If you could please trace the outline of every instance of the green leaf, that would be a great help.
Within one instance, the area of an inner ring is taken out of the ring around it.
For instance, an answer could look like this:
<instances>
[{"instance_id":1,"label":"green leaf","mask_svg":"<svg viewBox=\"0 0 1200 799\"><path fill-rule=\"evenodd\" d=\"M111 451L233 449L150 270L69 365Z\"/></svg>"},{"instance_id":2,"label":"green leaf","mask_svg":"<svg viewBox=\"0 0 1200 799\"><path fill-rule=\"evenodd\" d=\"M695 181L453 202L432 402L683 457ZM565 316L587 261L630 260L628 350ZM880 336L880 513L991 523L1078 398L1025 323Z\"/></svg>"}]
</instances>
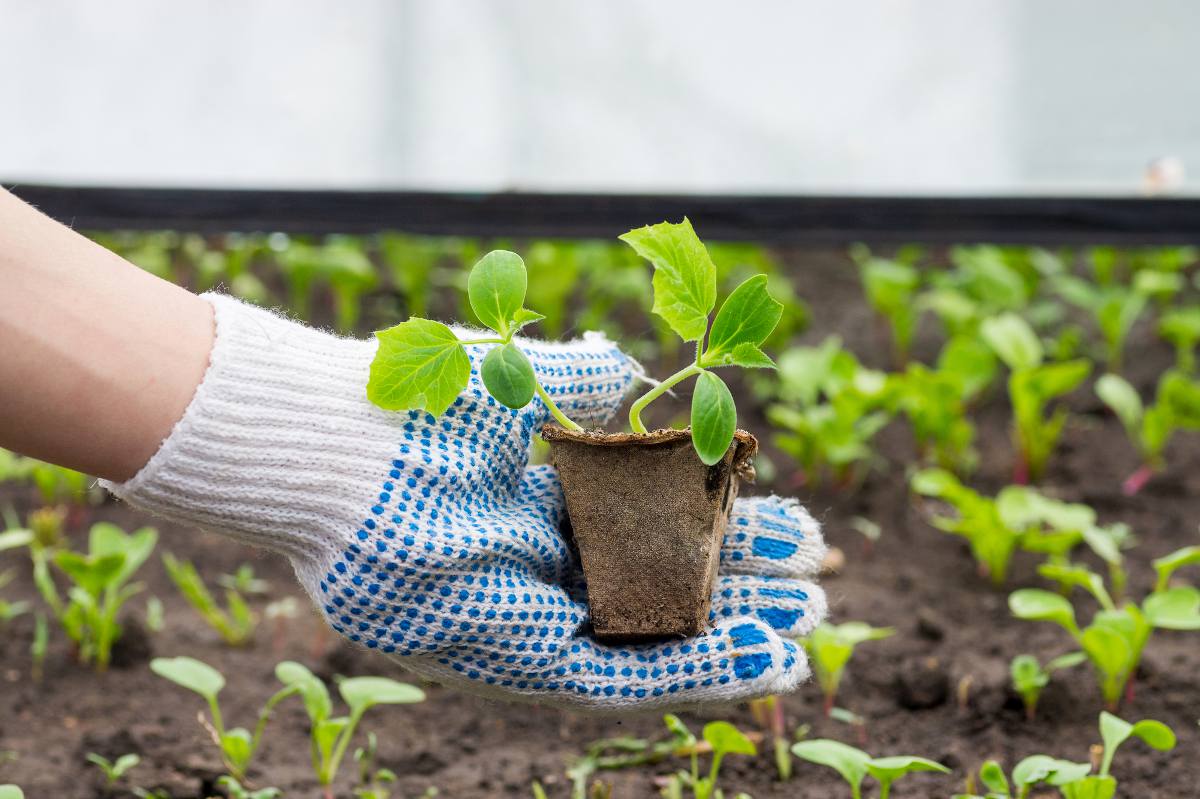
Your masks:
<instances>
[{"instance_id":1,"label":"green leaf","mask_svg":"<svg viewBox=\"0 0 1200 799\"><path fill-rule=\"evenodd\" d=\"M1017 315L1010 313L1006 313L984 320L981 324L980 333L987 343L1006 364L1013 371L1032 368L1042 364L1044 354L1040 340L1026 321Z\"/></svg>"},{"instance_id":2,"label":"green leaf","mask_svg":"<svg viewBox=\"0 0 1200 799\"><path fill-rule=\"evenodd\" d=\"M665 724L675 740L681 746L691 747L695 745L697 740L694 735L682 720L677 716L673 714L665 714L663 720Z\"/></svg>"},{"instance_id":3,"label":"green leaf","mask_svg":"<svg viewBox=\"0 0 1200 799\"><path fill-rule=\"evenodd\" d=\"M1109 776L1097 776L1093 775L1069 784L1061 786L1064 799L1111 799L1115 797L1117 784L1115 779Z\"/></svg>"},{"instance_id":4,"label":"green leaf","mask_svg":"<svg viewBox=\"0 0 1200 799\"><path fill-rule=\"evenodd\" d=\"M764 273L752 277L740 284L727 298L715 316L709 336L705 355L718 357L724 354L732 355L738 345L750 345L756 349L772 332L782 316L783 306L771 297L767 290L768 277Z\"/></svg>"},{"instance_id":5,"label":"green leaf","mask_svg":"<svg viewBox=\"0 0 1200 799\"><path fill-rule=\"evenodd\" d=\"M371 402L386 410L422 409L435 416L442 415L467 386L471 368L470 359L454 332L444 324L420 318L412 318L387 330L375 333L380 345L370 367L367 395Z\"/></svg>"},{"instance_id":6,"label":"green leaf","mask_svg":"<svg viewBox=\"0 0 1200 799\"><path fill-rule=\"evenodd\" d=\"M33 541L33 531L26 529L13 529L0 533L0 551L27 546Z\"/></svg>"},{"instance_id":7,"label":"green leaf","mask_svg":"<svg viewBox=\"0 0 1200 799\"><path fill-rule=\"evenodd\" d=\"M1155 591L1161 591L1166 589L1172 575L1178 569L1189 565L1200 564L1200 546L1188 546L1175 551L1152 562L1157 576Z\"/></svg>"},{"instance_id":8,"label":"green leaf","mask_svg":"<svg viewBox=\"0 0 1200 799\"><path fill-rule=\"evenodd\" d=\"M156 658L150 662L150 669L158 675L194 692L209 700L214 700L225 685L225 680L221 673L212 667L198 660L188 657L181 656L170 658Z\"/></svg>"},{"instance_id":9,"label":"green leaf","mask_svg":"<svg viewBox=\"0 0 1200 799\"><path fill-rule=\"evenodd\" d=\"M1143 720L1132 724L1106 711L1101 713L1099 724L1105 751L1099 775L1108 776L1112 761L1116 751L1122 743L1132 737L1138 737L1151 747L1160 751L1169 751L1175 747L1177 740L1175 734L1167 725L1155 720Z\"/></svg>"},{"instance_id":10,"label":"green leaf","mask_svg":"<svg viewBox=\"0 0 1200 799\"><path fill-rule=\"evenodd\" d=\"M665 222L632 230L618 237L653 264L654 313L660 316L685 341L701 340L707 330L708 316L716 302L716 269L707 250L696 234L687 217L679 224Z\"/></svg>"},{"instance_id":11,"label":"green leaf","mask_svg":"<svg viewBox=\"0 0 1200 799\"><path fill-rule=\"evenodd\" d=\"M507 336L511 329L511 323L522 309L527 289L527 273L523 260L515 253L503 250L495 250L488 253L475 264L468 277L468 298L473 311L482 323L503 336Z\"/></svg>"},{"instance_id":12,"label":"green leaf","mask_svg":"<svg viewBox=\"0 0 1200 799\"><path fill-rule=\"evenodd\" d=\"M1011 611L1016 617L1028 620L1049 621L1057 624L1072 632L1078 632L1073 608L1068 600L1061 596L1041 589L1021 589L1010 594L1008 602Z\"/></svg>"},{"instance_id":13,"label":"green leaf","mask_svg":"<svg viewBox=\"0 0 1200 799\"><path fill-rule=\"evenodd\" d=\"M732 353L723 357L724 363L719 365L729 365L740 366L744 368L766 368L773 369L777 368L775 362L765 353L755 345L747 343L737 344Z\"/></svg>"},{"instance_id":14,"label":"green leaf","mask_svg":"<svg viewBox=\"0 0 1200 799\"><path fill-rule=\"evenodd\" d=\"M507 407L514 409L524 408L533 398L536 388L536 378L530 361L516 345L512 342L492 348L484 358L481 367L481 377L485 387L496 400Z\"/></svg>"},{"instance_id":15,"label":"green leaf","mask_svg":"<svg viewBox=\"0 0 1200 799\"><path fill-rule=\"evenodd\" d=\"M415 686L381 677L357 677L344 679L338 686L343 699L353 712L360 712L372 706L380 704L409 704L424 701L425 693Z\"/></svg>"},{"instance_id":16,"label":"green leaf","mask_svg":"<svg viewBox=\"0 0 1200 799\"><path fill-rule=\"evenodd\" d=\"M528 309L522 308L514 315L512 321L513 323L510 332L515 333L529 324L545 319L545 315L534 312Z\"/></svg>"},{"instance_id":17,"label":"green leaf","mask_svg":"<svg viewBox=\"0 0 1200 799\"><path fill-rule=\"evenodd\" d=\"M323 682L302 665L291 661L283 661L276 666L275 675L282 684L298 686L308 715L313 724L317 724L327 719L332 711L332 703L327 690Z\"/></svg>"},{"instance_id":18,"label":"green leaf","mask_svg":"<svg viewBox=\"0 0 1200 799\"><path fill-rule=\"evenodd\" d=\"M888 784L905 775L911 773L925 771L933 771L941 773L949 773L950 769L941 764L931 760L915 756L900 755L870 759L866 765L868 772L877 780L882 783Z\"/></svg>"},{"instance_id":19,"label":"green leaf","mask_svg":"<svg viewBox=\"0 0 1200 799\"><path fill-rule=\"evenodd\" d=\"M1121 675L1128 666L1131 653L1129 645L1123 636L1109 627L1093 625L1083 631L1079 639L1081 647L1098 670L1107 677L1115 677Z\"/></svg>"},{"instance_id":20,"label":"green leaf","mask_svg":"<svg viewBox=\"0 0 1200 799\"><path fill-rule=\"evenodd\" d=\"M1010 786L1002 768L998 762L993 760L987 760L980 769L980 777L981 781L988 790L993 792L1000 793L1007 797L1010 792Z\"/></svg>"},{"instance_id":21,"label":"green leaf","mask_svg":"<svg viewBox=\"0 0 1200 799\"><path fill-rule=\"evenodd\" d=\"M733 398L728 388L721 379L707 370L698 376L691 407L691 424L694 448L702 461L707 465L715 465L725 456L732 442L736 428L736 410Z\"/></svg>"},{"instance_id":22,"label":"green leaf","mask_svg":"<svg viewBox=\"0 0 1200 799\"><path fill-rule=\"evenodd\" d=\"M871 758L867 753L837 741L826 739L817 739L795 743L792 747L793 754L802 759L832 768L837 771L850 786L856 796L867 771L867 764Z\"/></svg>"},{"instance_id":23,"label":"green leaf","mask_svg":"<svg viewBox=\"0 0 1200 799\"><path fill-rule=\"evenodd\" d=\"M1152 593L1143 601L1143 612L1152 625L1157 628L1180 630L1200 630L1200 590L1190 586L1182 586Z\"/></svg>"},{"instance_id":24,"label":"green leaf","mask_svg":"<svg viewBox=\"0 0 1200 799\"><path fill-rule=\"evenodd\" d=\"M240 771L247 765L252 755L252 739L250 733L243 728L233 728L220 738L221 749L228 761Z\"/></svg>"},{"instance_id":25,"label":"green leaf","mask_svg":"<svg viewBox=\"0 0 1200 799\"><path fill-rule=\"evenodd\" d=\"M724 721L714 721L707 724L703 727L702 736L712 747L714 755L719 754L740 754L752 756L757 754L756 748L752 741L732 724Z\"/></svg>"},{"instance_id":26,"label":"green leaf","mask_svg":"<svg viewBox=\"0 0 1200 799\"><path fill-rule=\"evenodd\" d=\"M18 786L9 784L7 785L0 785L0 799L24 799L24 793Z\"/></svg>"},{"instance_id":27,"label":"green leaf","mask_svg":"<svg viewBox=\"0 0 1200 799\"><path fill-rule=\"evenodd\" d=\"M1113 410L1131 435L1135 435L1141 421L1144 409L1141 399L1136 390L1126 379L1114 374L1105 374L1098 379L1095 386L1096 394L1109 408Z\"/></svg>"},{"instance_id":28,"label":"green leaf","mask_svg":"<svg viewBox=\"0 0 1200 799\"><path fill-rule=\"evenodd\" d=\"M1012 775L1014 782L1022 788L1041 782L1046 782L1052 785L1060 785L1069 783L1082 778L1090 772L1092 766L1088 763L1078 763L1054 758L1044 755L1034 755L1025 758L1014 767Z\"/></svg>"}]
</instances>

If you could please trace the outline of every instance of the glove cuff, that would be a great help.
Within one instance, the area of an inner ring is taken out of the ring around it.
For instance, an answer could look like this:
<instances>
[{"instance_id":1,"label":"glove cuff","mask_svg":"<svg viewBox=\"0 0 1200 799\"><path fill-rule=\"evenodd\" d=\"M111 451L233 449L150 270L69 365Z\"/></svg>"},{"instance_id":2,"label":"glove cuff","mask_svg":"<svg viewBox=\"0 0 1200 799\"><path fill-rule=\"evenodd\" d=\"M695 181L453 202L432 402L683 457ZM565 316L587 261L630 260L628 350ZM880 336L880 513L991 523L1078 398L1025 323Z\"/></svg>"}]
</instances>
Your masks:
<instances>
[{"instance_id":1,"label":"glove cuff","mask_svg":"<svg viewBox=\"0 0 1200 799\"><path fill-rule=\"evenodd\" d=\"M230 535L243 542L308 559L337 544L347 533L339 528L362 512L364 485L376 483L380 466L394 457L395 442L379 434L380 427L387 424L386 414L366 401L365 386L377 343L340 338L222 295L205 294L214 309L215 337L208 368L188 407L158 451L134 477L124 483L100 482L106 489L131 504L173 520Z\"/></svg>"}]
</instances>

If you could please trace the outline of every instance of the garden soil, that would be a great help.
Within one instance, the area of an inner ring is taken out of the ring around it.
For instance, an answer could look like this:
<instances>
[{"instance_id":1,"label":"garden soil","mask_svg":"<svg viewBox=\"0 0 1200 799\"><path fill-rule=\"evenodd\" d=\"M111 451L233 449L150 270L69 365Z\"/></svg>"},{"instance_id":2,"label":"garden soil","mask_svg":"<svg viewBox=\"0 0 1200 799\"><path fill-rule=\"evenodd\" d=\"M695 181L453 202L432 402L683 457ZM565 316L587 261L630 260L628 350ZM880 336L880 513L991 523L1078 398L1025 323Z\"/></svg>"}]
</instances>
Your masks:
<instances>
[{"instance_id":1,"label":"garden soil","mask_svg":"<svg viewBox=\"0 0 1200 799\"><path fill-rule=\"evenodd\" d=\"M772 483L742 490L795 493L823 523L827 540L845 554L844 566L824 579L832 621L860 620L897 629L895 637L863 645L850 664L838 704L866 719L861 729L822 717L820 692L810 683L784 700L789 729L809 724L809 735L862 743L875 754L918 754L946 763L955 774L909 776L896 785L894 797L946 797L963 788L963 776L989 757L1011 765L1032 752L1085 761L1096 742L1100 699L1087 666L1056 675L1043 697L1037 721L1028 722L1006 683L1010 657L1026 651L1044 660L1068 650L1066 635L1051 625L1013 621L1005 597L1012 588L1039 585L1033 557L1018 555L1007 587L998 591L979 577L963 543L932 528L905 488L914 453L904 424L894 424L879 439L883 462L857 487L815 489L804 486L769 443L765 421L741 392L741 426L759 433L777 473ZM282 627L265 623L253 648L226 649L184 604L155 559L139 575L148 589L134 604L127 635L110 672L96 676L71 662L61 633L55 632L42 681L29 678L32 623L24 616L0 632L0 754L0 782L21 783L30 799L88 799L132 796L124 786L106 794L99 773L84 761L89 751L112 757L135 751L143 760L121 784L167 788L176 799L204 798L221 769L212 744L198 720L199 698L152 675L146 665L153 655L190 655L207 660L230 677L221 699L228 723L250 726L261 703L275 690L273 665L284 657L304 661L322 676L380 674L405 679L402 669L380 656L336 640L310 611L284 560L171 524L161 524L160 550L194 560L209 580L248 561L271 583L270 599L296 596L302 614ZM662 736L661 712L648 712L619 719L486 701L430 685L425 704L371 709L363 726L380 734L379 763L400 775L393 797L417 797L432 785L447 799L530 797L530 782L540 779L551 798L569 795L564 769L593 739L623 735ZM1075 414L1043 485L1054 496L1091 503L1105 521L1130 523L1140 542L1130 555L1131 590L1141 593L1151 584L1150 559L1196 541L1200 509L1200 449L1195 436L1172 445L1169 473L1152 480L1138 497L1122 497L1119 484L1138 464L1119 426L1085 390L1069 398ZM1197 796L1200 699L1200 643L1194 634L1159 632L1152 638L1124 718L1160 718L1180 734L1175 753L1157 753L1132 740L1119 752L1114 768L1123 798ZM861 299L854 267L838 253L789 252L799 292L811 301L813 320L806 343L836 332L871 366L885 366L887 349ZM251 779L305 799L321 795L310 774L304 712L296 702L284 702L273 717ZM756 799L845 797L849 792L831 770L797 761L793 781L778 783L770 757L731 757L721 774L728 795L744 790ZM1005 402L999 390L978 408L980 469L972 484L991 492L1005 484L1012 465ZM1127 359L1130 376L1145 392L1171 358L1166 348L1141 327L1132 338ZM656 796L655 778L683 764L668 763L602 774L617 798ZM145 516L110 501L73 520L73 537L82 542L86 521L106 519L131 528L148 522ZM719 717L753 729L746 706L727 706L683 714L692 727ZM166 605L166 628L155 635L139 629L145 596L158 596ZM880 523L883 537L869 550L851 522L860 516ZM24 512L34 506L31 493L5 485L0 500ZM24 568L5 598L35 598ZM929 357L937 347L933 324L924 325L917 354ZM354 768L346 764L337 795L349 798ZM11 551L0 557L0 568L21 565Z\"/></svg>"}]
</instances>

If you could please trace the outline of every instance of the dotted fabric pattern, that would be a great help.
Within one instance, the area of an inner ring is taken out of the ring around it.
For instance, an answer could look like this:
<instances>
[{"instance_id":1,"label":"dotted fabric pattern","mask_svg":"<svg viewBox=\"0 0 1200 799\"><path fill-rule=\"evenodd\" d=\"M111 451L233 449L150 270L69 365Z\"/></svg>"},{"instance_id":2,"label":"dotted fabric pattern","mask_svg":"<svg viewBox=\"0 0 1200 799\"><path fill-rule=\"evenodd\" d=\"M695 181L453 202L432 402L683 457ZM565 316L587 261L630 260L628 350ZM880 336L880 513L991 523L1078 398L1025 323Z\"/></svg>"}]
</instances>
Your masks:
<instances>
[{"instance_id":1,"label":"dotted fabric pattern","mask_svg":"<svg viewBox=\"0 0 1200 799\"><path fill-rule=\"evenodd\" d=\"M466 390L440 419L418 411L386 413L367 402L364 387L376 343L338 338L220 295L206 295L215 308L217 335L208 372L184 416L153 459L130 482L105 486L135 506L284 553L331 626L352 641L390 656L422 676L474 693L599 710L688 705L788 692L810 674L805 655L791 638L808 633L825 616L825 594L811 581L825 552L818 523L796 502L775 497L738 499L723 547L709 632L693 639L634 646L605 646L588 637L586 593L577 561L559 531L566 512L554 469L527 465L533 435L550 417L540 399L518 412L502 407L485 392L476 370L489 345L469 346L473 374ZM583 424L602 424L616 411L640 367L601 335L563 345L521 341L541 382L566 413Z\"/></svg>"}]
</instances>

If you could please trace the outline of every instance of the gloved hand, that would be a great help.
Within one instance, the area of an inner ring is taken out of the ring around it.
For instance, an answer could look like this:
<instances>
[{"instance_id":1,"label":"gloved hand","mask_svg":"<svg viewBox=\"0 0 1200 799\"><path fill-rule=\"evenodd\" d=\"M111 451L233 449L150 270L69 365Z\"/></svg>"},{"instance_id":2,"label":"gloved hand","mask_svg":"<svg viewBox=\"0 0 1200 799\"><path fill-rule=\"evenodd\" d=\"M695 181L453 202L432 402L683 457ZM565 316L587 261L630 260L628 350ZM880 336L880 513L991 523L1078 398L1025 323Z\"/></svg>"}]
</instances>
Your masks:
<instances>
[{"instance_id":1,"label":"gloved hand","mask_svg":"<svg viewBox=\"0 0 1200 799\"><path fill-rule=\"evenodd\" d=\"M790 691L810 674L804 653L789 637L806 634L825 616L824 593L804 578L816 574L824 549L818 525L797 502L773 497L738 499L728 528L712 612L715 627L696 639L632 646L605 646L589 638L582 574L560 532L565 506L553 468L527 465L532 436L549 418L539 399L519 412L504 408L486 394L474 369L468 389L440 419L420 412L384 412L366 401L365 386L376 342L342 339L219 295L207 295L215 310L216 338L208 370L184 415L157 453L132 480L105 487L134 506L285 554L332 627L351 640L388 654L424 677L474 693L609 710L730 700ZM521 342L543 384L568 415L584 424L600 424L615 413L637 366L598 333L566 345ZM475 366L489 347L467 347Z\"/></svg>"}]
</instances>

